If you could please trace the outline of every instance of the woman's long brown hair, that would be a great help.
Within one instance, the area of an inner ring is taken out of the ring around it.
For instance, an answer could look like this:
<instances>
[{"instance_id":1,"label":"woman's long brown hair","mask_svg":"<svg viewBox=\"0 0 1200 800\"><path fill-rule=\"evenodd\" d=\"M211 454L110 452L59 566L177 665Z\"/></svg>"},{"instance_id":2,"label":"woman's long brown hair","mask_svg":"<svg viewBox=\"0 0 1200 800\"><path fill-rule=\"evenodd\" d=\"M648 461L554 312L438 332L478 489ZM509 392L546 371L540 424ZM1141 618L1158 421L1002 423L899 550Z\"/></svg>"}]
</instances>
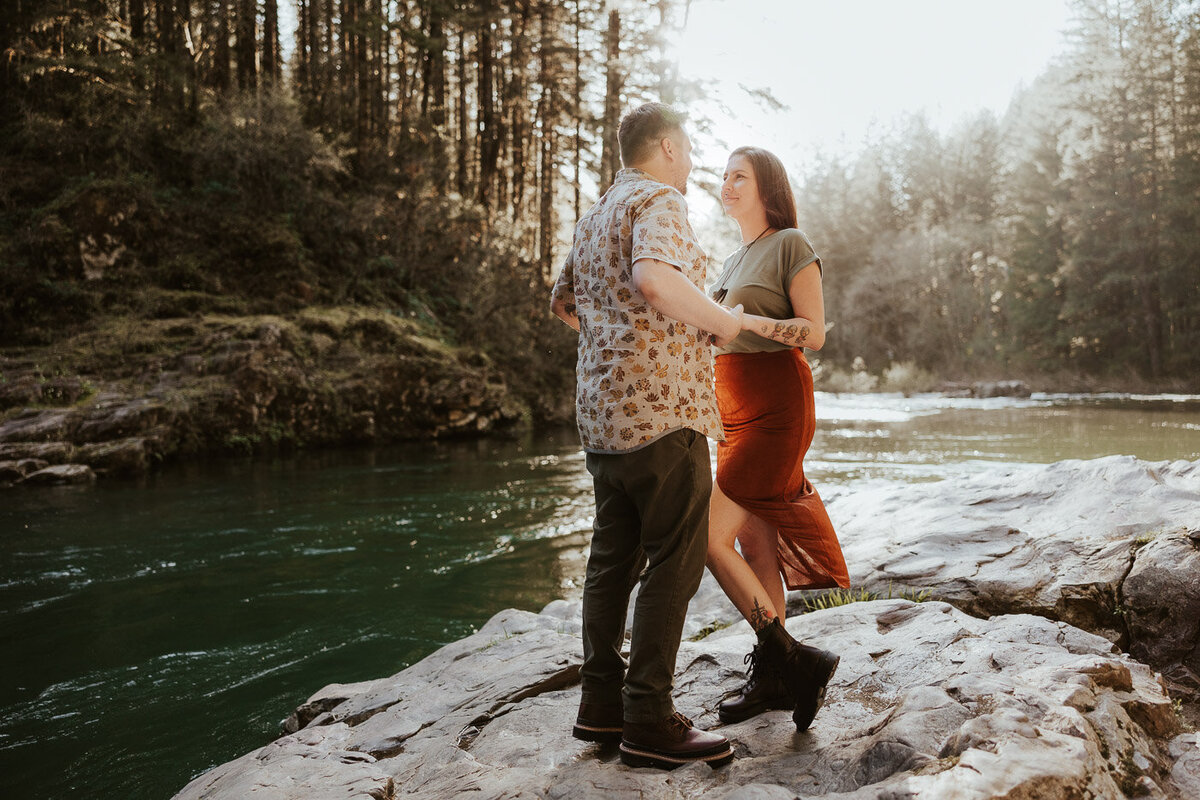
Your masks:
<instances>
[{"instance_id":1,"label":"woman's long brown hair","mask_svg":"<svg viewBox=\"0 0 1200 800\"><path fill-rule=\"evenodd\" d=\"M730 158L741 155L748 160L754 173L760 198L764 205L768 224L775 229L798 228L798 221L795 201L784 165L776 155L762 148L749 146L736 148L731 154Z\"/></svg>"}]
</instances>

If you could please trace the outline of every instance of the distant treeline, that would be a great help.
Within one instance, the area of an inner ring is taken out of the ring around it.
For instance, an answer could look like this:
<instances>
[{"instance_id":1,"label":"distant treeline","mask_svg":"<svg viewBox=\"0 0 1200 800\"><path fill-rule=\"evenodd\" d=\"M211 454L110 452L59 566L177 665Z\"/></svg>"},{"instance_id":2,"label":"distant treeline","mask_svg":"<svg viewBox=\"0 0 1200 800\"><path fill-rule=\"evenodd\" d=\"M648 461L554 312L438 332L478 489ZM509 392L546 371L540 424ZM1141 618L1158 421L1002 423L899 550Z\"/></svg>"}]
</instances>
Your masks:
<instances>
[{"instance_id":1,"label":"distant treeline","mask_svg":"<svg viewBox=\"0 0 1200 800\"><path fill-rule=\"evenodd\" d=\"M822 354L844 364L860 355L874 372L893 362L910 361L941 375L1038 371L1164 379L1195 385L1200 369L1200 4L1167 0L1077 0L1071 49L1033 85L1018 93L1003 120L984 113L941 136L917 115L852 158L829 159L804 177L799 195L801 224L818 245L828 265L827 304L837 326Z\"/></svg>"}]
</instances>

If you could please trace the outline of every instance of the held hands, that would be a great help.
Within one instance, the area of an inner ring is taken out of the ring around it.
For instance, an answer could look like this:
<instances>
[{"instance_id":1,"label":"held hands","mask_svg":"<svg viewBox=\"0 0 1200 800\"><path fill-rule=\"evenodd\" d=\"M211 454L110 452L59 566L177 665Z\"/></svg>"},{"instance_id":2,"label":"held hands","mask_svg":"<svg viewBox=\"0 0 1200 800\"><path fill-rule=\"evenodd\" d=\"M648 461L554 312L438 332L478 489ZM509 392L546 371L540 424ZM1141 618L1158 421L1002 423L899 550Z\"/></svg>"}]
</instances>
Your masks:
<instances>
[{"instance_id":1,"label":"held hands","mask_svg":"<svg viewBox=\"0 0 1200 800\"><path fill-rule=\"evenodd\" d=\"M743 305L739 304L728 310L729 319L721 331L713 333L711 337L712 344L718 347L724 347L734 340L743 330L744 322Z\"/></svg>"}]
</instances>

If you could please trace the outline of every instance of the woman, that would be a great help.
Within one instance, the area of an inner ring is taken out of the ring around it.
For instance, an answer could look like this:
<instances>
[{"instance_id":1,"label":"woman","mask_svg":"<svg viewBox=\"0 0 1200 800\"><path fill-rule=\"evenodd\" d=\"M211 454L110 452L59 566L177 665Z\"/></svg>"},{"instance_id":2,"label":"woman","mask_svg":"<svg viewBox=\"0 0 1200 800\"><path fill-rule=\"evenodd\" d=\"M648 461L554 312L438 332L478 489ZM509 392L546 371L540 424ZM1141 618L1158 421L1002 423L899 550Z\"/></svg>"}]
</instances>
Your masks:
<instances>
[{"instance_id":1,"label":"woman","mask_svg":"<svg viewBox=\"0 0 1200 800\"><path fill-rule=\"evenodd\" d=\"M820 260L797 225L795 202L783 165L777 157L761 148L741 147L730 156L722 185L722 204L741 229L743 246L728 258L712 297L726 306L744 305L743 333L716 354L716 396L727 440L718 445L717 475L711 498L708 566L728 596L756 631L759 643L747 657L751 675L737 695L719 705L719 717L726 722L740 721L770 709L790 709L798 730L805 730L812 722L839 660L835 654L795 642L782 625L785 613L784 581L789 589L849 586L846 566L833 527L817 492L804 476L803 459L815 432L813 382L802 348L820 349L825 336Z\"/></svg>"}]
</instances>

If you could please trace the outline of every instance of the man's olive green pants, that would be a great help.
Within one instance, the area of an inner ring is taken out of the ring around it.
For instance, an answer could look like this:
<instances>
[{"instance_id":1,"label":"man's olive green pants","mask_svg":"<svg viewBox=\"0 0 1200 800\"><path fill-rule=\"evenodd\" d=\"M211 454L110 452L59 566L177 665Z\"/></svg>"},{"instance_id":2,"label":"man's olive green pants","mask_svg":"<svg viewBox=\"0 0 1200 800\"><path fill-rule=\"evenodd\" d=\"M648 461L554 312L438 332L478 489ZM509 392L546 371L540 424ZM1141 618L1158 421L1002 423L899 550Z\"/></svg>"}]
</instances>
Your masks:
<instances>
[{"instance_id":1,"label":"man's olive green pants","mask_svg":"<svg viewBox=\"0 0 1200 800\"><path fill-rule=\"evenodd\" d=\"M582 702L608 704L623 703L624 720L631 722L656 722L674 713L672 694L675 664L688 604L700 583L706 559L711 473L707 438L693 430L680 428L637 450L618 454L586 454L587 467L594 480L596 512L583 596L583 631ZM631 592L640 575L641 585L634 607L628 667L620 654Z\"/></svg>"}]
</instances>

